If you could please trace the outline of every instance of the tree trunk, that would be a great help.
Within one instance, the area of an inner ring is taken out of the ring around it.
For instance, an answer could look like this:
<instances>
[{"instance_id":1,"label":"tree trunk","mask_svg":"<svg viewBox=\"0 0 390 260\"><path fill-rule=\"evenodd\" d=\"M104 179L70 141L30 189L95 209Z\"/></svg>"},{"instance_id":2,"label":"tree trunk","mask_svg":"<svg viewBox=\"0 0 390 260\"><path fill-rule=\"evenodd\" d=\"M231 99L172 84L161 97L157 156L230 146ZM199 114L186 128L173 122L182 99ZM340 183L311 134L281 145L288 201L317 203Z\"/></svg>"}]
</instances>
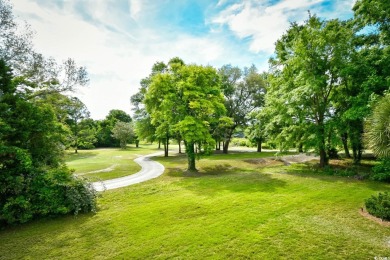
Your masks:
<instances>
[{"instance_id":1,"label":"tree trunk","mask_svg":"<svg viewBox=\"0 0 390 260\"><path fill-rule=\"evenodd\" d=\"M196 159L194 143L187 143L186 145L186 149L188 160L188 171L197 171L195 165L195 159Z\"/></svg>"},{"instance_id":2,"label":"tree trunk","mask_svg":"<svg viewBox=\"0 0 390 260\"><path fill-rule=\"evenodd\" d=\"M137 148L139 148L139 140L137 140L135 141L136 147Z\"/></svg>"},{"instance_id":3,"label":"tree trunk","mask_svg":"<svg viewBox=\"0 0 390 260\"><path fill-rule=\"evenodd\" d=\"M319 137L318 135L319 141L319 147L320 163L320 167L323 168L329 164L326 151L326 143L325 139L326 139L325 134L325 130L322 119L318 124L319 130Z\"/></svg>"},{"instance_id":4,"label":"tree trunk","mask_svg":"<svg viewBox=\"0 0 390 260\"><path fill-rule=\"evenodd\" d=\"M346 158L351 158L351 157L348 146L348 135L346 132L341 135L341 139L343 144L344 149Z\"/></svg>"},{"instance_id":5,"label":"tree trunk","mask_svg":"<svg viewBox=\"0 0 390 260\"><path fill-rule=\"evenodd\" d=\"M353 161L355 165L359 165L361 161L362 155L362 146L360 144L356 144L352 146L353 150Z\"/></svg>"},{"instance_id":6,"label":"tree trunk","mask_svg":"<svg viewBox=\"0 0 390 260\"><path fill-rule=\"evenodd\" d=\"M169 139L167 138L165 139L164 140L164 157L168 157L168 153L169 143Z\"/></svg>"},{"instance_id":7,"label":"tree trunk","mask_svg":"<svg viewBox=\"0 0 390 260\"><path fill-rule=\"evenodd\" d=\"M261 152L262 150L262 139L261 138L257 140L257 152Z\"/></svg>"},{"instance_id":8,"label":"tree trunk","mask_svg":"<svg viewBox=\"0 0 390 260\"><path fill-rule=\"evenodd\" d=\"M228 153L228 149L230 141L230 137L229 139L226 139L223 145L223 153L226 154Z\"/></svg>"},{"instance_id":9,"label":"tree trunk","mask_svg":"<svg viewBox=\"0 0 390 260\"><path fill-rule=\"evenodd\" d=\"M78 152L78 138L76 134L75 145L75 154L79 153Z\"/></svg>"},{"instance_id":10,"label":"tree trunk","mask_svg":"<svg viewBox=\"0 0 390 260\"><path fill-rule=\"evenodd\" d=\"M298 150L299 153L303 153L304 152L303 149L303 144L301 143L299 143Z\"/></svg>"},{"instance_id":11,"label":"tree trunk","mask_svg":"<svg viewBox=\"0 0 390 260\"><path fill-rule=\"evenodd\" d=\"M216 149L217 151L221 150L221 141L220 140L216 140Z\"/></svg>"},{"instance_id":12,"label":"tree trunk","mask_svg":"<svg viewBox=\"0 0 390 260\"><path fill-rule=\"evenodd\" d=\"M158 145L158 149L161 149L161 140L159 138Z\"/></svg>"},{"instance_id":13,"label":"tree trunk","mask_svg":"<svg viewBox=\"0 0 390 260\"><path fill-rule=\"evenodd\" d=\"M363 122L361 121L356 121L354 122L353 123L353 129L350 133L349 137L351 142L353 153L353 160L355 165L359 165L361 161L362 155L363 146L362 142L363 128Z\"/></svg>"},{"instance_id":14,"label":"tree trunk","mask_svg":"<svg viewBox=\"0 0 390 260\"><path fill-rule=\"evenodd\" d=\"M223 145L223 153L226 154L228 153L228 150L231 139L234 131L236 127L236 125L232 127L233 128L228 129L226 135L225 134L225 139Z\"/></svg>"},{"instance_id":15,"label":"tree trunk","mask_svg":"<svg viewBox=\"0 0 390 260\"><path fill-rule=\"evenodd\" d=\"M182 152L181 147L181 138L178 139L179 150L179 154L183 153Z\"/></svg>"}]
</instances>

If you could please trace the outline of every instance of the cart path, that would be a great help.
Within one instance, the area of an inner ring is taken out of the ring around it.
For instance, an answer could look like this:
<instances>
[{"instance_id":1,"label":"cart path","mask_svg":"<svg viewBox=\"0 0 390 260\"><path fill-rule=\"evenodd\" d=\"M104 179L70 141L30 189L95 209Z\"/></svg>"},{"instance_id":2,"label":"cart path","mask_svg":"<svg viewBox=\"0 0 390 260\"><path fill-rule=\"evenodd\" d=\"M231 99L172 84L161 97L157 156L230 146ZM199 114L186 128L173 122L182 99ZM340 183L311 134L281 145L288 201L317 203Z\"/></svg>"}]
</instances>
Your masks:
<instances>
[{"instance_id":1,"label":"cart path","mask_svg":"<svg viewBox=\"0 0 390 260\"><path fill-rule=\"evenodd\" d=\"M101 191L114 189L124 187L146 181L155 178L159 176L163 173L165 169L163 165L158 162L151 160L151 157L157 156L162 154L162 152L157 152L159 153L154 153L136 158L134 161L139 164L143 168L138 172L128 176L92 183L93 187L98 191Z\"/></svg>"}]
</instances>

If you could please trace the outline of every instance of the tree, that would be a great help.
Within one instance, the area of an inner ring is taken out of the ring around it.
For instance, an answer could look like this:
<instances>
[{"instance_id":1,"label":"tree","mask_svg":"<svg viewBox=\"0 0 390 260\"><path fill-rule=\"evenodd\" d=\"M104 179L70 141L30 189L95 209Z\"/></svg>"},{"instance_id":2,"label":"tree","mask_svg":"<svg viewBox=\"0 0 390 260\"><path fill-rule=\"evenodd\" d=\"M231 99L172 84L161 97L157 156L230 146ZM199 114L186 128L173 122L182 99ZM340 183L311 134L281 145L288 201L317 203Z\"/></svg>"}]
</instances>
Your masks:
<instances>
[{"instance_id":1,"label":"tree","mask_svg":"<svg viewBox=\"0 0 390 260\"><path fill-rule=\"evenodd\" d=\"M63 163L63 146L65 134L63 124L59 123L53 109L50 105L40 103L30 99L22 92L18 92L18 79L14 78L9 67L0 58L0 173L0 226L13 223L22 223L37 217L49 216L72 213L76 214L80 211L94 211L96 207L96 194L91 185L77 178Z\"/></svg>"},{"instance_id":2,"label":"tree","mask_svg":"<svg viewBox=\"0 0 390 260\"><path fill-rule=\"evenodd\" d=\"M142 79L140 83L141 87L138 92L131 97L130 101L133 106L134 117L135 123L135 131L138 137L139 138L150 142L154 142L157 138L159 142L159 149L161 141L156 135L156 127L152 124L150 116L146 110L143 103L146 93L151 83L152 77L158 73L162 73L167 70L167 65L162 62L156 62L153 66L150 75L147 77ZM165 151L165 156L167 156L168 150L166 146ZM163 143L166 144L166 142Z\"/></svg>"},{"instance_id":3,"label":"tree","mask_svg":"<svg viewBox=\"0 0 390 260\"><path fill-rule=\"evenodd\" d=\"M265 86L261 75L257 71L256 67L254 65L249 68L245 68L243 71L237 67L233 67L230 65L224 65L218 70L222 83L222 88L225 98L225 106L227 110L227 116L233 119L233 124L225 128L223 149L223 153L227 153L230 142L236 128L239 127L244 127L248 121L247 115L251 113L256 107L261 107L263 104L263 97L265 93Z\"/></svg>"},{"instance_id":4,"label":"tree","mask_svg":"<svg viewBox=\"0 0 390 260\"><path fill-rule=\"evenodd\" d=\"M99 147L115 147L120 146L120 144L117 139L115 139L112 135L112 131L114 127L117 122L128 122L128 123L132 121L132 118L126 112L119 110L110 110L108 114L104 120L101 120L97 122L97 131L96 138L97 136L97 141L96 145ZM121 121L124 120L126 121Z\"/></svg>"},{"instance_id":5,"label":"tree","mask_svg":"<svg viewBox=\"0 0 390 260\"><path fill-rule=\"evenodd\" d=\"M78 67L73 60L69 59L59 66L55 60L45 58L34 50L32 43L32 33L28 26L24 30L15 22L11 5L8 1L0 0L0 147L0 225L14 223L22 223L34 218L72 213L76 214L80 211L94 211L96 207L96 195L92 186L73 175L63 162L63 155L67 132L64 123L66 113L62 113L62 101L66 99L64 94L73 91L77 87L89 83L85 67Z\"/></svg>"},{"instance_id":6,"label":"tree","mask_svg":"<svg viewBox=\"0 0 390 260\"><path fill-rule=\"evenodd\" d=\"M297 125L299 130L304 127L315 135L313 141L320 155L320 167L328 165L327 144L328 137L332 135L329 125L334 115L334 95L341 86L340 75L340 69L348 62L350 49L352 45L350 40L352 32L341 22L337 20L323 21L315 16L311 16L303 25L293 23L285 34L276 42L275 56L270 61L272 68L272 77L268 106L275 107L291 119L289 125ZM274 124L275 120L269 123Z\"/></svg>"},{"instance_id":7,"label":"tree","mask_svg":"<svg viewBox=\"0 0 390 260\"><path fill-rule=\"evenodd\" d=\"M86 149L90 149L95 148L95 144L97 141L96 134L97 136L97 122L90 118L86 118L86 119L81 120L79 124L78 143L79 148Z\"/></svg>"},{"instance_id":8,"label":"tree","mask_svg":"<svg viewBox=\"0 0 390 260\"><path fill-rule=\"evenodd\" d=\"M121 110L115 109L111 110L110 110L108 115L107 115L106 119L112 121L119 121L123 122L130 123L132 120L131 116L125 112Z\"/></svg>"},{"instance_id":9,"label":"tree","mask_svg":"<svg viewBox=\"0 0 390 260\"><path fill-rule=\"evenodd\" d=\"M132 124L120 121L117 121L113 129L112 130L112 136L116 139L120 141L120 146L122 149L126 149L128 143L133 136L134 138L134 132Z\"/></svg>"},{"instance_id":10,"label":"tree","mask_svg":"<svg viewBox=\"0 0 390 260\"><path fill-rule=\"evenodd\" d=\"M385 96L378 100L374 106L372 113L368 118L366 122L365 129L365 136L369 149L371 149L375 155L381 158L390 158L390 94L386 94Z\"/></svg>"},{"instance_id":11,"label":"tree","mask_svg":"<svg viewBox=\"0 0 390 260\"><path fill-rule=\"evenodd\" d=\"M201 153L209 153L214 146L214 141L210 132L210 125L212 121L217 121L219 116L223 114L225 110L223 103L223 97L220 90L220 83L218 73L211 67L206 67L195 65L186 65L176 61L170 62L168 71L154 75L151 82L144 99L146 108L151 117L153 124L159 124L157 127L157 133L167 131L179 132L185 144L188 161L188 171L196 171L195 158Z\"/></svg>"},{"instance_id":12,"label":"tree","mask_svg":"<svg viewBox=\"0 0 390 260\"><path fill-rule=\"evenodd\" d=\"M380 0L357 0L353 8L354 13L355 17L355 21L361 26L372 25L378 28L382 35L382 41L389 42L390 40L390 4L388 1Z\"/></svg>"},{"instance_id":13,"label":"tree","mask_svg":"<svg viewBox=\"0 0 390 260\"><path fill-rule=\"evenodd\" d=\"M390 73L390 49L389 45L390 41L389 25L390 13L390 4L386 1L375 0L371 1L363 0L357 0L353 8L354 12L353 26L355 32L353 46L354 50L352 53L350 62L344 69L343 81L345 86L339 102L337 109L343 111L340 113L340 118L345 150L347 151L345 141L348 137L352 147L354 160L355 163L360 163L363 147L363 120L371 113L370 101L373 95L382 96L384 92L390 87L388 77ZM363 30L368 26L374 27L375 29Z\"/></svg>"},{"instance_id":14,"label":"tree","mask_svg":"<svg viewBox=\"0 0 390 260\"><path fill-rule=\"evenodd\" d=\"M68 117L66 121L70 129L72 134L70 140L71 138L71 144L74 148L76 153L78 152L79 142L79 135L80 133L83 129L80 128L80 124L83 119L88 119L90 115L90 113L84 103L76 97L69 98L69 102L67 107L67 111Z\"/></svg>"},{"instance_id":15,"label":"tree","mask_svg":"<svg viewBox=\"0 0 390 260\"><path fill-rule=\"evenodd\" d=\"M262 143L264 142L265 138L265 123L266 117L259 111L253 111L249 116L249 124L245 131L245 134L248 139L257 146L257 152L261 152L262 150Z\"/></svg>"}]
</instances>

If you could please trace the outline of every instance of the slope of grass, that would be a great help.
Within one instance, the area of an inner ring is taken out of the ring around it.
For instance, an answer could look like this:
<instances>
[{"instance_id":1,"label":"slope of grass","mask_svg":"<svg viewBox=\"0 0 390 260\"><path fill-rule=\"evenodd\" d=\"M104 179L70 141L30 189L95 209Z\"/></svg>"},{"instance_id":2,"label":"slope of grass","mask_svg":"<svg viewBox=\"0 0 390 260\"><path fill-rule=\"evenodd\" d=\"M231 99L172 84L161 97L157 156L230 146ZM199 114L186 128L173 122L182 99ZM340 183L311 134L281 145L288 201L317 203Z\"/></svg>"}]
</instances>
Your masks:
<instances>
[{"instance_id":1,"label":"slope of grass","mask_svg":"<svg viewBox=\"0 0 390 260\"><path fill-rule=\"evenodd\" d=\"M92 181L112 179L133 174L139 171L142 168L136 163L133 160L139 156L156 152L155 145L145 145L140 146L139 148L129 147L125 150L117 148L111 148L88 150L80 150L77 154L69 152L66 158L66 162L69 167L70 168L75 170L75 174L85 177Z\"/></svg>"},{"instance_id":2,"label":"slope of grass","mask_svg":"<svg viewBox=\"0 0 390 260\"><path fill-rule=\"evenodd\" d=\"M197 161L198 173L185 172L186 156L156 158L166 166L166 173L157 179L120 189L105 192L99 200L100 209L97 214L84 215L37 221L29 224L0 231L0 259L175 259L361 259L372 259L376 256L390 257L390 229L361 216L358 211L366 197L388 189L389 185L340 177L328 176L309 172L299 173L305 166L285 167L279 161L267 166L256 162L253 155L251 160L228 157L215 160L211 158Z\"/></svg>"}]
</instances>

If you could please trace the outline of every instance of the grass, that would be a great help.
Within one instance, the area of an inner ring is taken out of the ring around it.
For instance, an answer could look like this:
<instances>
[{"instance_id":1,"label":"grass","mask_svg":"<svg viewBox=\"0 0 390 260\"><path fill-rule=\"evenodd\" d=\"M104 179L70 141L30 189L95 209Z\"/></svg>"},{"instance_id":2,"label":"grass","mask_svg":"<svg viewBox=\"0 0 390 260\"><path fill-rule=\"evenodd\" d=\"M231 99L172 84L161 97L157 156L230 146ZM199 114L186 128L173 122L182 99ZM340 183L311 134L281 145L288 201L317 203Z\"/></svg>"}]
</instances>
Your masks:
<instances>
[{"instance_id":1,"label":"grass","mask_svg":"<svg viewBox=\"0 0 390 260\"><path fill-rule=\"evenodd\" d=\"M141 155L149 154L157 151L153 145L142 144L139 148L129 147L125 150L117 148L110 148L90 150L81 150L76 154L72 152L67 153L66 162L69 167L75 170L75 174L82 176L92 181L104 180L111 179L133 174L139 171L142 168L132 160Z\"/></svg>"},{"instance_id":2,"label":"grass","mask_svg":"<svg viewBox=\"0 0 390 260\"><path fill-rule=\"evenodd\" d=\"M157 179L124 188L104 192L99 201L99 213L42 220L0 231L0 259L187 259L371 259L390 256L390 229L363 217L358 213L365 199L371 195L390 189L388 184L358 180L351 178L325 175L313 172L306 165L295 165L288 167L277 161L265 165L256 152L243 158L220 155L197 161L198 173L186 173L186 156L156 158L166 166L166 173Z\"/></svg>"}]
</instances>

